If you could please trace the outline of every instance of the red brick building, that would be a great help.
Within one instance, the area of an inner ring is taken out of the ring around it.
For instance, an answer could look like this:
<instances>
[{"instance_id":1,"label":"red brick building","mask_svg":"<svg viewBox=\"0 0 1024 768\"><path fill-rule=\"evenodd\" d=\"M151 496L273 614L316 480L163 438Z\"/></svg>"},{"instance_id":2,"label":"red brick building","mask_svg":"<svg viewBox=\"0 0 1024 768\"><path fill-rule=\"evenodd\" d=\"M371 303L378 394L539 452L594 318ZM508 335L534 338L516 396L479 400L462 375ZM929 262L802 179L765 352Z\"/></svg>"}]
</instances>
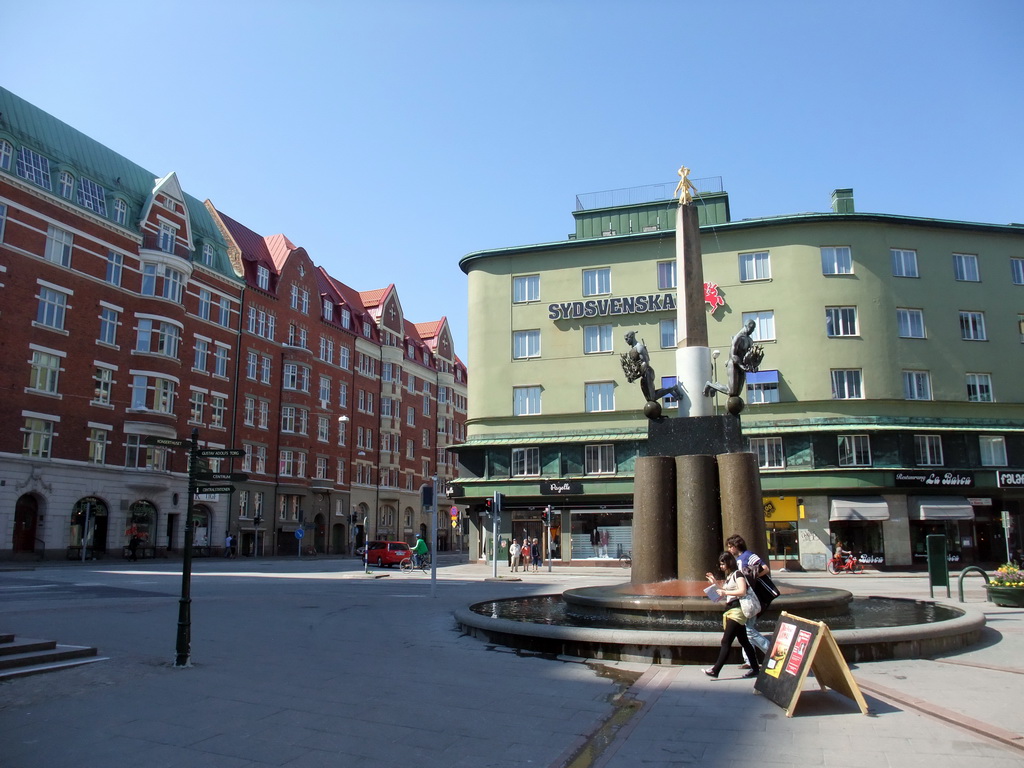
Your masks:
<instances>
[{"instance_id":1,"label":"red brick building","mask_svg":"<svg viewBox=\"0 0 1024 768\"><path fill-rule=\"evenodd\" d=\"M456 474L448 447L465 435L465 368L454 353L446 320L419 326L405 321L395 288L361 294L328 274L282 234L266 238L183 192L174 172L160 178L0 88L0 428L0 557L23 553L43 557L115 556L135 536L144 555L166 554L182 547L187 510L187 451L158 444L196 434L203 447L244 449L245 458L208 467L248 473L234 494L198 496L191 512L198 552L220 552L227 531L236 534L243 554L296 554L298 527L319 552L347 553L367 535L410 539L430 522L419 507L419 488L436 474L443 482Z\"/></svg>"}]
</instances>

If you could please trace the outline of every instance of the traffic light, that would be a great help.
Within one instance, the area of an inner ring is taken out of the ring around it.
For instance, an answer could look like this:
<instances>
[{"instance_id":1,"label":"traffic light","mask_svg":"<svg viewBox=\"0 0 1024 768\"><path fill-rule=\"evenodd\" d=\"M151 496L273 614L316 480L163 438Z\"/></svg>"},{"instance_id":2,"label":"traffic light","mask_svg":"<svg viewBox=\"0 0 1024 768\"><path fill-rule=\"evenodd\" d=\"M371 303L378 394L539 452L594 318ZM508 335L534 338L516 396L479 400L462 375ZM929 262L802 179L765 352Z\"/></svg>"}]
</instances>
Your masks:
<instances>
[{"instance_id":1,"label":"traffic light","mask_svg":"<svg viewBox=\"0 0 1024 768\"><path fill-rule=\"evenodd\" d=\"M549 504L541 513L541 518L542 522L545 526L549 526L551 522L551 515L552 509Z\"/></svg>"},{"instance_id":2,"label":"traffic light","mask_svg":"<svg viewBox=\"0 0 1024 768\"><path fill-rule=\"evenodd\" d=\"M422 485L420 489L421 507L427 510L432 509L434 502L434 487L431 485Z\"/></svg>"},{"instance_id":3,"label":"traffic light","mask_svg":"<svg viewBox=\"0 0 1024 768\"><path fill-rule=\"evenodd\" d=\"M500 514L503 508L503 502L504 494L496 491L493 495L493 508L496 513Z\"/></svg>"},{"instance_id":4,"label":"traffic light","mask_svg":"<svg viewBox=\"0 0 1024 768\"><path fill-rule=\"evenodd\" d=\"M492 516L493 510L493 500L490 498L486 498L484 504L484 514L488 517Z\"/></svg>"}]
</instances>

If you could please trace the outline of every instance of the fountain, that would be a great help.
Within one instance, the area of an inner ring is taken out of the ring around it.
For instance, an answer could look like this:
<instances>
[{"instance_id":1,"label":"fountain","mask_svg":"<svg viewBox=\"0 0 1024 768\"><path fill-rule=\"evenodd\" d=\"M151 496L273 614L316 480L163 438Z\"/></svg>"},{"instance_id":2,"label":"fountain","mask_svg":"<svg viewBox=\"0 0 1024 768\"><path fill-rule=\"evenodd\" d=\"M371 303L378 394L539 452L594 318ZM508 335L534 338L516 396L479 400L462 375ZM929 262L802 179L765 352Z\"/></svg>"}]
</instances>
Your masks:
<instances>
[{"instance_id":1,"label":"fountain","mask_svg":"<svg viewBox=\"0 0 1024 768\"><path fill-rule=\"evenodd\" d=\"M734 336L726 369L728 385L711 381L712 368L703 303L703 282L697 213L689 195L686 167L681 167L676 232L677 274L679 278L677 385L660 390L644 343L631 331L625 335L630 349L620 359L628 382L639 380L648 420L648 455L637 459L634 488L633 566L630 584L566 590L563 594L483 602L455 612L462 630L495 643L542 652L607 659L672 663L708 663L716 658L721 639L721 605L705 599L706 572L714 567L727 534L739 534L765 561L765 531L759 470L756 457L745 450L739 422L746 373L756 371L764 352L751 338L755 325L750 321ZM849 591L778 584L781 592L759 621L759 630L769 631L781 611L828 623L847 661L912 658L957 650L978 641L985 620L982 613L916 601L881 598L854 599ZM664 418L659 400L668 394L677 398L679 418ZM715 415L711 398L717 391L727 395L727 414Z\"/></svg>"}]
</instances>

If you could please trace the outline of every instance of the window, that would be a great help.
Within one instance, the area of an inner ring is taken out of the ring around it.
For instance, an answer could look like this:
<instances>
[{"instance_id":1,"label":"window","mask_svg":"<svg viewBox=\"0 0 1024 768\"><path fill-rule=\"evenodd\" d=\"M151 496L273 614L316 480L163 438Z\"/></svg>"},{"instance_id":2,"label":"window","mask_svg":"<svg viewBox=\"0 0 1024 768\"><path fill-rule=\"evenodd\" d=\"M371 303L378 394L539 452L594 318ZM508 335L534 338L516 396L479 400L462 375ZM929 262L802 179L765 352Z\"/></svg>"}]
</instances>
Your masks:
<instances>
[{"instance_id":1,"label":"window","mask_svg":"<svg viewBox=\"0 0 1024 768\"><path fill-rule=\"evenodd\" d=\"M903 376L904 398L907 400L932 400L930 382L930 374L926 371L905 370L902 374Z\"/></svg>"},{"instance_id":2,"label":"window","mask_svg":"<svg viewBox=\"0 0 1024 768\"><path fill-rule=\"evenodd\" d=\"M123 255L113 251L108 251L107 257L105 281L114 286L121 286L123 270Z\"/></svg>"},{"instance_id":3,"label":"window","mask_svg":"<svg viewBox=\"0 0 1024 768\"><path fill-rule=\"evenodd\" d=\"M255 351L250 351L247 353L246 374L247 379L254 381L257 379L259 364L259 356Z\"/></svg>"},{"instance_id":4,"label":"window","mask_svg":"<svg viewBox=\"0 0 1024 768\"><path fill-rule=\"evenodd\" d=\"M610 278L610 268L601 268L597 269L583 270L583 296L605 295L611 293Z\"/></svg>"},{"instance_id":5,"label":"window","mask_svg":"<svg viewBox=\"0 0 1024 768\"><path fill-rule=\"evenodd\" d=\"M984 313L975 311L960 311L959 316L962 339L967 340L987 340L985 329Z\"/></svg>"},{"instance_id":6,"label":"window","mask_svg":"<svg viewBox=\"0 0 1024 768\"><path fill-rule=\"evenodd\" d=\"M117 198L114 202L114 219L116 223L123 226L127 224L128 214L128 208L127 204L124 200Z\"/></svg>"},{"instance_id":7,"label":"window","mask_svg":"<svg viewBox=\"0 0 1024 768\"><path fill-rule=\"evenodd\" d=\"M116 340L117 330L119 323L119 312L115 309L111 307L103 306L101 310L98 343L116 347Z\"/></svg>"},{"instance_id":8,"label":"window","mask_svg":"<svg viewBox=\"0 0 1024 768\"><path fill-rule=\"evenodd\" d=\"M584 354L607 353L612 351L612 325L608 324L604 325L584 326Z\"/></svg>"},{"instance_id":9,"label":"window","mask_svg":"<svg viewBox=\"0 0 1024 768\"><path fill-rule=\"evenodd\" d=\"M981 435L979 438L980 460L982 466L1007 466L1007 461L1005 439L1003 436L991 436Z\"/></svg>"},{"instance_id":10,"label":"window","mask_svg":"<svg viewBox=\"0 0 1024 768\"><path fill-rule=\"evenodd\" d=\"M246 426L255 426L256 400L253 396L245 396L244 401L243 419Z\"/></svg>"},{"instance_id":11,"label":"window","mask_svg":"<svg viewBox=\"0 0 1024 768\"><path fill-rule=\"evenodd\" d=\"M408 426L415 426L415 410L412 406L407 407L406 422Z\"/></svg>"},{"instance_id":12,"label":"window","mask_svg":"<svg viewBox=\"0 0 1024 768\"><path fill-rule=\"evenodd\" d=\"M261 399L258 403L258 427L263 430L269 429L269 401Z\"/></svg>"},{"instance_id":13,"label":"window","mask_svg":"<svg viewBox=\"0 0 1024 768\"><path fill-rule=\"evenodd\" d=\"M607 474L614 474L616 471L614 444L604 444L602 445L589 445L585 446L585 466L584 470L586 475Z\"/></svg>"},{"instance_id":14,"label":"window","mask_svg":"<svg viewBox=\"0 0 1024 768\"><path fill-rule=\"evenodd\" d=\"M146 374L134 374L132 381L132 391L131 410L150 410L160 413L173 414L175 405L177 381Z\"/></svg>"},{"instance_id":15,"label":"window","mask_svg":"<svg viewBox=\"0 0 1024 768\"><path fill-rule=\"evenodd\" d=\"M343 307L341 311L341 323L343 328L349 329L351 324L351 311L347 308Z\"/></svg>"},{"instance_id":16,"label":"window","mask_svg":"<svg viewBox=\"0 0 1024 768\"><path fill-rule=\"evenodd\" d=\"M539 448L535 447L530 447L526 448L512 448L512 467L511 472L512 476L535 476L540 474Z\"/></svg>"},{"instance_id":17,"label":"window","mask_svg":"<svg viewBox=\"0 0 1024 768\"><path fill-rule=\"evenodd\" d=\"M31 457L47 459L51 456L54 431L54 422L49 420L31 417L25 419L23 430L23 454Z\"/></svg>"},{"instance_id":18,"label":"window","mask_svg":"<svg viewBox=\"0 0 1024 768\"><path fill-rule=\"evenodd\" d=\"M47 260L65 267L70 267L73 244L73 235L50 224L48 231L45 254Z\"/></svg>"},{"instance_id":19,"label":"window","mask_svg":"<svg viewBox=\"0 0 1024 768\"><path fill-rule=\"evenodd\" d=\"M5 140L0 139L0 169L6 170L10 170L11 161L13 154L13 146Z\"/></svg>"},{"instance_id":20,"label":"window","mask_svg":"<svg viewBox=\"0 0 1024 768\"><path fill-rule=\"evenodd\" d=\"M820 247L823 275L829 275L852 274L853 270L851 249L846 246L841 246L837 247Z\"/></svg>"},{"instance_id":21,"label":"window","mask_svg":"<svg viewBox=\"0 0 1024 768\"><path fill-rule=\"evenodd\" d=\"M309 384L310 372L307 367L293 363L284 363L284 375L283 388L289 390L296 391L309 392Z\"/></svg>"},{"instance_id":22,"label":"window","mask_svg":"<svg viewBox=\"0 0 1024 768\"><path fill-rule=\"evenodd\" d=\"M77 193L77 202L81 205L104 217L107 215L106 210L106 192L103 187L89 179L83 177L79 182Z\"/></svg>"},{"instance_id":23,"label":"window","mask_svg":"<svg viewBox=\"0 0 1024 768\"><path fill-rule=\"evenodd\" d=\"M587 412L601 412L614 411L615 407L614 402L614 390L615 386L614 382L602 382L598 383L587 383L585 386L585 408Z\"/></svg>"},{"instance_id":24,"label":"window","mask_svg":"<svg viewBox=\"0 0 1024 768\"><path fill-rule=\"evenodd\" d=\"M856 307L826 307L826 329L828 337L858 336Z\"/></svg>"},{"instance_id":25,"label":"window","mask_svg":"<svg viewBox=\"0 0 1024 768\"><path fill-rule=\"evenodd\" d=\"M258 265L256 271L256 277L257 287L265 291L269 291L270 271L265 265Z\"/></svg>"},{"instance_id":26,"label":"window","mask_svg":"<svg viewBox=\"0 0 1024 768\"><path fill-rule=\"evenodd\" d=\"M762 252L743 253L739 254L739 274L741 282L760 280L766 280L771 278L770 260L769 251L760 251Z\"/></svg>"},{"instance_id":27,"label":"window","mask_svg":"<svg viewBox=\"0 0 1024 768\"><path fill-rule=\"evenodd\" d=\"M30 373L29 390L39 393L58 394L58 385L61 368L61 355L50 351L35 349L32 355Z\"/></svg>"},{"instance_id":28,"label":"window","mask_svg":"<svg viewBox=\"0 0 1024 768\"><path fill-rule=\"evenodd\" d=\"M897 308L897 319L898 333L900 338L917 338L921 339L925 338L925 329L923 317L923 311L919 309Z\"/></svg>"},{"instance_id":29,"label":"window","mask_svg":"<svg viewBox=\"0 0 1024 768\"><path fill-rule=\"evenodd\" d=\"M349 370L351 363L351 350L346 347L339 347L339 367L345 370Z\"/></svg>"},{"instance_id":30,"label":"window","mask_svg":"<svg viewBox=\"0 0 1024 768\"><path fill-rule=\"evenodd\" d=\"M892 275L898 277L903 277L914 278L919 277L917 263L917 254L915 250L897 249L890 249L892 265Z\"/></svg>"},{"instance_id":31,"label":"window","mask_svg":"<svg viewBox=\"0 0 1024 768\"><path fill-rule=\"evenodd\" d=\"M225 417L227 410L227 400L225 395L212 394L211 397L211 414L209 427L223 430L225 424Z\"/></svg>"},{"instance_id":32,"label":"window","mask_svg":"<svg viewBox=\"0 0 1024 768\"><path fill-rule=\"evenodd\" d=\"M540 330L529 330L525 331L515 331L513 334L513 359L519 359L535 358L540 356Z\"/></svg>"},{"instance_id":33,"label":"window","mask_svg":"<svg viewBox=\"0 0 1024 768\"><path fill-rule=\"evenodd\" d=\"M211 315L212 298L212 294L208 289L202 288L199 290L198 305L198 316L202 319L209 320Z\"/></svg>"},{"instance_id":34,"label":"window","mask_svg":"<svg viewBox=\"0 0 1024 768\"><path fill-rule=\"evenodd\" d=\"M518 276L513 278L513 303L521 303L534 302L539 300L539 287L540 275L536 275Z\"/></svg>"},{"instance_id":35,"label":"window","mask_svg":"<svg viewBox=\"0 0 1024 768\"><path fill-rule=\"evenodd\" d=\"M166 253L174 253L177 236L177 228L170 224L165 222L161 222L158 237L158 246L160 250Z\"/></svg>"},{"instance_id":36,"label":"window","mask_svg":"<svg viewBox=\"0 0 1024 768\"><path fill-rule=\"evenodd\" d=\"M94 390L93 399L89 402L93 405L108 406L112 405L113 369L97 366L94 370L93 378L94 384Z\"/></svg>"},{"instance_id":37,"label":"window","mask_svg":"<svg viewBox=\"0 0 1024 768\"><path fill-rule=\"evenodd\" d=\"M668 290L677 288L677 269L676 262L672 260L673 261L657 262L657 277L659 290Z\"/></svg>"},{"instance_id":38,"label":"window","mask_svg":"<svg viewBox=\"0 0 1024 768\"><path fill-rule=\"evenodd\" d=\"M679 405L679 401L674 388L677 384L678 380L676 376L663 376L661 379L661 389L672 391L664 395L662 401L663 407L667 409L671 408L678 409Z\"/></svg>"},{"instance_id":39,"label":"window","mask_svg":"<svg viewBox=\"0 0 1024 768\"><path fill-rule=\"evenodd\" d=\"M742 314L742 322L744 327L750 321L754 321L755 325L754 331L750 336L751 340L756 342L773 341L777 338L774 325L774 310L764 310L766 311L746 312Z\"/></svg>"},{"instance_id":40,"label":"window","mask_svg":"<svg viewBox=\"0 0 1024 768\"><path fill-rule=\"evenodd\" d=\"M30 181L46 189L51 190L50 172L48 159L34 152L26 147L19 147L16 168L17 175Z\"/></svg>"},{"instance_id":41,"label":"window","mask_svg":"<svg viewBox=\"0 0 1024 768\"><path fill-rule=\"evenodd\" d=\"M270 384L272 376L272 363L271 358L267 355L261 356L260 369L260 382L263 384Z\"/></svg>"},{"instance_id":42,"label":"window","mask_svg":"<svg viewBox=\"0 0 1024 768\"><path fill-rule=\"evenodd\" d=\"M106 447L109 443L107 430L100 428L91 428L88 439L88 462L94 464L105 464L105 457Z\"/></svg>"},{"instance_id":43,"label":"window","mask_svg":"<svg viewBox=\"0 0 1024 768\"><path fill-rule=\"evenodd\" d=\"M776 376L776 380L772 381L752 381L748 378L746 385L746 394L747 404L751 405L776 403L780 402L779 389L777 378L777 372L775 372Z\"/></svg>"},{"instance_id":44,"label":"window","mask_svg":"<svg viewBox=\"0 0 1024 768\"><path fill-rule=\"evenodd\" d=\"M1024 285L1024 258L1011 258L1010 261L1012 281L1014 285Z\"/></svg>"},{"instance_id":45,"label":"window","mask_svg":"<svg viewBox=\"0 0 1024 768\"><path fill-rule=\"evenodd\" d=\"M68 171L62 171L59 178L60 190L60 195L65 198L70 200L73 196L74 188L74 177Z\"/></svg>"},{"instance_id":46,"label":"window","mask_svg":"<svg viewBox=\"0 0 1024 768\"><path fill-rule=\"evenodd\" d=\"M664 349L675 348L677 341L677 319L673 318L674 319L660 320L659 325L660 347Z\"/></svg>"},{"instance_id":47,"label":"window","mask_svg":"<svg viewBox=\"0 0 1024 768\"><path fill-rule=\"evenodd\" d=\"M749 438L749 451L757 456L759 468L785 469L785 458L783 448L783 442L781 437L766 437L764 438Z\"/></svg>"},{"instance_id":48,"label":"window","mask_svg":"<svg viewBox=\"0 0 1024 768\"><path fill-rule=\"evenodd\" d=\"M230 353L230 348L219 343L215 345L214 356L214 375L221 378L227 378L228 374L229 357Z\"/></svg>"},{"instance_id":49,"label":"window","mask_svg":"<svg viewBox=\"0 0 1024 768\"><path fill-rule=\"evenodd\" d=\"M832 393L832 399L863 399L861 387L861 369L834 369L831 371Z\"/></svg>"},{"instance_id":50,"label":"window","mask_svg":"<svg viewBox=\"0 0 1024 768\"><path fill-rule=\"evenodd\" d=\"M214 264L214 251L213 246L208 243L204 243L201 250L201 261L204 265L211 266Z\"/></svg>"},{"instance_id":51,"label":"window","mask_svg":"<svg viewBox=\"0 0 1024 768\"><path fill-rule=\"evenodd\" d=\"M172 323L160 321L148 318L140 318L138 322L136 352L155 354L177 359L179 350L181 335L181 329Z\"/></svg>"},{"instance_id":52,"label":"window","mask_svg":"<svg viewBox=\"0 0 1024 768\"><path fill-rule=\"evenodd\" d=\"M959 254L953 253L953 259L955 280L960 281L980 282L980 276L978 267L977 256L973 254Z\"/></svg>"},{"instance_id":53,"label":"window","mask_svg":"<svg viewBox=\"0 0 1024 768\"><path fill-rule=\"evenodd\" d=\"M868 435L839 435L838 440L839 466L871 466L870 442Z\"/></svg>"},{"instance_id":54,"label":"window","mask_svg":"<svg viewBox=\"0 0 1024 768\"><path fill-rule=\"evenodd\" d=\"M4 231L7 214L7 209L6 205L0 204L0 242L4 241L3 240Z\"/></svg>"},{"instance_id":55,"label":"window","mask_svg":"<svg viewBox=\"0 0 1024 768\"><path fill-rule=\"evenodd\" d=\"M206 400L206 395L205 391L199 390L193 390L190 399L190 413L189 422L197 424L203 424L204 413Z\"/></svg>"},{"instance_id":56,"label":"window","mask_svg":"<svg viewBox=\"0 0 1024 768\"><path fill-rule=\"evenodd\" d=\"M39 325L58 330L64 331L67 306L67 293L54 287L40 286L38 297L39 301L36 322Z\"/></svg>"},{"instance_id":57,"label":"window","mask_svg":"<svg viewBox=\"0 0 1024 768\"><path fill-rule=\"evenodd\" d=\"M143 263L141 266L141 286L140 291L142 295L149 296L156 296L156 291L157 275L158 269L156 264L152 263Z\"/></svg>"},{"instance_id":58,"label":"window","mask_svg":"<svg viewBox=\"0 0 1024 768\"><path fill-rule=\"evenodd\" d=\"M942 466L943 462L943 454L942 449L941 436L937 435L914 435L915 449L915 461L918 466Z\"/></svg>"},{"instance_id":59,"label":"window","mask_svg":"<svg viewBox=\"0 0 1024 768\"><path fill-rule=\"evenodd\" d=\"M541 412L541 386L529 386L527 387L513 387L513 416L539 415Z\"/></svg>"},{"instance_id":60,"label":"window","mask_svg":"<svg viewBox=\"0 0 1024 768\"><path fill-rule=\"evenodd\" d=\"M968 401L973 402L994 402L992 386L991 375L987 373L967 373L966 378Z\"/></svg>"}]
</instances>

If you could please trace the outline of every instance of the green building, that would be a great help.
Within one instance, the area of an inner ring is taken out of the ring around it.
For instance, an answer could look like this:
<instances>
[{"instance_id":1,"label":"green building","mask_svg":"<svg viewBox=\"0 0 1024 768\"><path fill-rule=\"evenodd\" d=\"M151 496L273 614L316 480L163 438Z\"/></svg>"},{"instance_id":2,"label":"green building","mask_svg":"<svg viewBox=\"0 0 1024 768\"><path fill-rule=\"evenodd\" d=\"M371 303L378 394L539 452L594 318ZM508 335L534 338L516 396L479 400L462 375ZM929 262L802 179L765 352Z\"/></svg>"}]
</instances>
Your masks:
<instances>
[{"instance_id":1,"label":"green building","mask_svg":"<svg viewBox=\"0 0 1024 768\"><path fill-rule=\"evenodd\" d=\"M761 370L747 377L742 430L759 459L771 555L791 567L823 569L837 540L877 566L904 568L924 563L926 535L945 533L951 565L999 562L1018 545L1024 483L1024 227L855 212L852 189L833 191L831 210L733 221L720 178L697 181L708 332L717 377L722 378L732 338L750 318L758 323L753 337L765 350ZM504 494L498 544L499 562L510 538L544 538L544 511L550 511L550 550L556 563L614 561L631 549L634 460L646 452L647 422L638 385L627 383L619 362L631 329L645 342L661 387L675 383L676 314L675 213L671 184L578 196L573 234L563 241L474 252L463 257L471 313L468 436L459 453L462 470L457 489L471 509L473 553L482 558L492 551L492 522L484 512L486 498ZM688 393L698 398L705 382L683 382Z\"/></svg>"}]
</instances>

